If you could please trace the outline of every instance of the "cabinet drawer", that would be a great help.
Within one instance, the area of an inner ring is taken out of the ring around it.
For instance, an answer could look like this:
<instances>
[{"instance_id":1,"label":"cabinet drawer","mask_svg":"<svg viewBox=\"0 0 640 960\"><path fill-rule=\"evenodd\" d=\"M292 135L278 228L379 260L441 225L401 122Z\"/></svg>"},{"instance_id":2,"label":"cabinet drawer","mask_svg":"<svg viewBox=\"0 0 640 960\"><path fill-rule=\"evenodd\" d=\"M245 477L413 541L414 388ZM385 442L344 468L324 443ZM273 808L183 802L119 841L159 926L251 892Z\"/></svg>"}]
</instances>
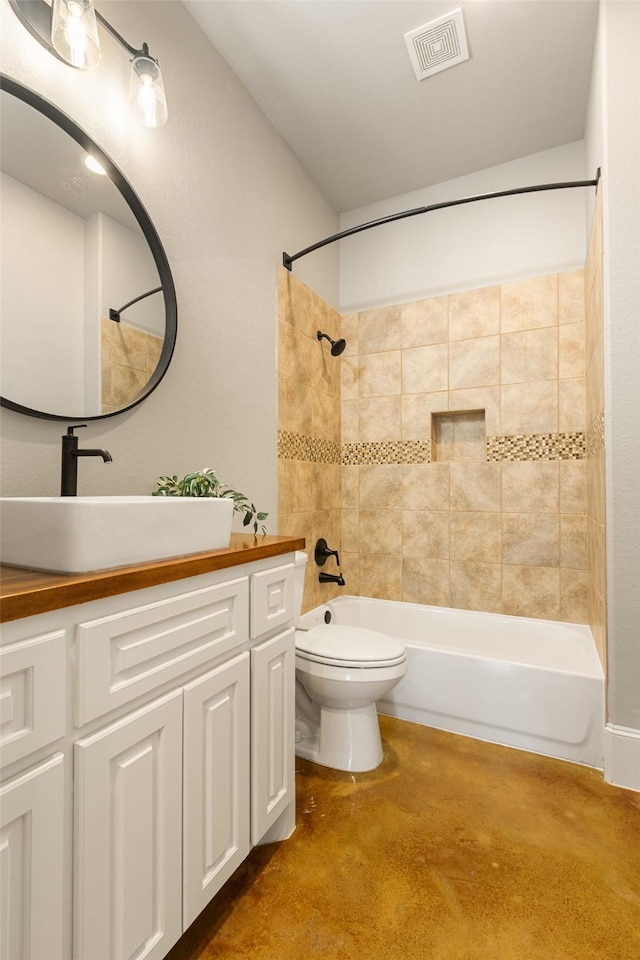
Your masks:
<instances>
[{"instance_id":1,"label":"cabinet drawer","mask_svg":"<svg viewBox=\"0 0 640 960\"><path fill-rule=\"evenodd\" d=\"M294 564L287 564L251 575L251 638L255 639L272 630L293 621L294 615Z\"/></svg>"},{"instance_id":2,"label":"cabinet drawer","mask_svg":"<svg viewBox=\"0 0 640 960\"><path fill-rule=\"evenodd\" d=\"M61 630L25 639L8 645L0 649L0 746L3 765L9 764L62 737L65 730L65 633Z\"/></svg>"},{"instance_id":3,"label":"cabinet drawer","mask_svg":"<svg viewBox=\"0 0 640 960\"><path fill-rule=\"evenodd\" d=\"M248 640L248 581L244 577L80 624L76 628L77 675L76 682L76 726L81 725L154 689L194 668L205 664Z\"/></svg>"}]
</instances>

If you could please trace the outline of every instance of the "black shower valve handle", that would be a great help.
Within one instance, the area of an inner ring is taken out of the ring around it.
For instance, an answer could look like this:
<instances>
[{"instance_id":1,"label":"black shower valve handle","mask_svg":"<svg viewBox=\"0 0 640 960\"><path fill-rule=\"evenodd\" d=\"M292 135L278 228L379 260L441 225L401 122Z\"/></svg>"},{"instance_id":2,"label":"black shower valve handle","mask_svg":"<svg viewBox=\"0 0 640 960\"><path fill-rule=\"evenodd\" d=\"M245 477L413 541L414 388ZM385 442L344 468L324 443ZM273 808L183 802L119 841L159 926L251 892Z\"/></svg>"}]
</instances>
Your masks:
<instances>
[{"instance_id":1,"label":"black shower valve handle","mask_svg":"<svg viewBox=\"0 0 640 960\"><path fill-rule=\"evenodd\" d=\"M320 537L315 546L314 557L315 561L318 566L323 566L330 555L336 558L337 567L340 567L340 562L339 555L337 550L333 550L328 547L326 539Z\"/></svg>"}]
</instances>

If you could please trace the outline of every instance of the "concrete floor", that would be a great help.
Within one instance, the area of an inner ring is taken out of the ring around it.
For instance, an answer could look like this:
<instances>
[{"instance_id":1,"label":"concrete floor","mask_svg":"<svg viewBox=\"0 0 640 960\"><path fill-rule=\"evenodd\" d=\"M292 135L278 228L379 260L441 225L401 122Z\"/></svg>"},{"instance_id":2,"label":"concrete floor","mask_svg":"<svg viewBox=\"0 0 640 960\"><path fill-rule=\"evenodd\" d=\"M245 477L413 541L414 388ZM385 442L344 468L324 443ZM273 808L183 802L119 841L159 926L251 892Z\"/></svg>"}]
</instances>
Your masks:
<instances>
[{"instance_id":1,"label":"concrete floor","mask_svg":"<svg viewBox=\"0 0 640 960\"><path fill-rule=\"evenodd\" d=\"M351 775L297 760L297 832L285 843L257 848L169 954L169 960L307 960L545 960L638 960L640 956L640 794L608 786L596 770L481 742L381 716L385 760L375 772Z\"/></svg>"}]
</instances>

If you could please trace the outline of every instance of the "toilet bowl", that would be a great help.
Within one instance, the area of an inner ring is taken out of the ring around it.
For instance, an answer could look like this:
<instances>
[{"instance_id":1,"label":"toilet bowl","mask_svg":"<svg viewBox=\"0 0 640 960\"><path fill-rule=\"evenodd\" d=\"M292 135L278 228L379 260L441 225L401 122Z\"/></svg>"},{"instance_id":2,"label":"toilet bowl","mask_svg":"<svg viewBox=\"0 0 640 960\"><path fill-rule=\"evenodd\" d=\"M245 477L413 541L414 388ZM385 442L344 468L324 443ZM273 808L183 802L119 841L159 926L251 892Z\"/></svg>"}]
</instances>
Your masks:
<instances>
[{"instance_id":1,"label":"toilet bowl","mask_svg":"<svg viewBox=\"0 0 640 960\"><path fill-rule=\"evenodd\" d=\"M316 625L309 630L295 629L296 711L296 755L333 769L360 772L375 769L382 761L383 753L375 701L386 696L405 674L407 669L405 648L399 640L373 630L329 623ZM296 556L297 584L303 586L305 562ZM303 595L300 590L300 610Z\"/></svg>"}]
</instances>

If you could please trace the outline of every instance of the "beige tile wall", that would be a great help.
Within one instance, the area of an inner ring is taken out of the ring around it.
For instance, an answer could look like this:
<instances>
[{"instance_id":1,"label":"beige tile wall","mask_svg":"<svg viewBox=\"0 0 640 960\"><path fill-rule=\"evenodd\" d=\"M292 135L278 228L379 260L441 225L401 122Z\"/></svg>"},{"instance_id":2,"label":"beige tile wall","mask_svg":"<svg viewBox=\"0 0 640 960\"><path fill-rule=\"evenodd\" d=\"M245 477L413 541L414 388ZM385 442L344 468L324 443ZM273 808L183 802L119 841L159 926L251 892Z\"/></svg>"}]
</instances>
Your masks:
<instances>
[{"instance_id":1,"label":"beige tile wall","mask_svg":"<svg viewBox=\"0 0 640 960\"><path fill-rule=\"evenodd\" d=\"M588 564L604 543L602 532L587 516L585 333L584 290L592 287L583 270L538 278L342 317L288 272L279 270L279 532L305 536L310 551L320 535L341 552L348 593L584 623L603 597L588 580ZM317 583L318 568L308 565L304 609L310 609L340 592L338 588ZM327 344L317 342L317 329L348 341L342 358L331 358Z\"/></svg>"},{"instance_id":2,"label":"beige tile wall","mask_svg":"<svg viewBox=\"0 0 640 960\"><path fill-rule=\"evenodd\" d=\"M102 413L108 413L126 406L134 401L146 385L157 366L163 346L162 339L132 327L123 322L118 323L104 317L101 322L101 359Z\"/></svg>"},{"instance_id":3,"label":"beige tile wall","mask_svg":"<svg viewBox=\"0 0 640 960\"><path fill-rule=\"evenodd\" d=\"M278 310L279 314L278 369L279 396L278 403L279 454L278 465L278 533L305 537L310 561L307 566L303 610L311 609L337 595L341 588L318 582L319 569L313 561L314 544L323 536L332 549L340 550L341 543L340 384L340 359L330 356L328 341L318 342L316 334L320 329L336 340L340 335L340 315L284 268L280 268L278 276ZM323 569L333 574L338 571L331 558ZM353 583L348 583L348 592L355 592Z\"/></svg>"},{"instance_id":4,"label":"beige tile wall","mask_svg":"<svg viewBox=\"0 0 640 960\"><path fill-rule=\"evenodd\" d=\"M581 457L586 426L584 283L583 270L478 290L342 317L342 334L349 342L341 363L342 441L351 451L366 443L369 461L379 449L381 463L349 462L343 466L343 560L350 593L357 583L361 595L586 623L588 614L587 565L586 467L584 459L545 459L549 456ZM529 450L525 462L488 462L483 437L512 437ZM424 441L419 456L407 441ZM404 443L404 454L389 462ZM423 455L430 441L431 458Z\"/></svg>"},{"instance_id":5,"label":"beige tile wall","mask_svg":"<svg viewBox=\"0 0 640 960\"><path fill-rule=\"evenodd\" d=\"M588 546L588 606L589 620L603 668L606 674L606 601L605 448L604 425L602 260L602 184L597 199L585 271L587 419L587 457L586 466Z\"/></svg>"}]
</instances>

